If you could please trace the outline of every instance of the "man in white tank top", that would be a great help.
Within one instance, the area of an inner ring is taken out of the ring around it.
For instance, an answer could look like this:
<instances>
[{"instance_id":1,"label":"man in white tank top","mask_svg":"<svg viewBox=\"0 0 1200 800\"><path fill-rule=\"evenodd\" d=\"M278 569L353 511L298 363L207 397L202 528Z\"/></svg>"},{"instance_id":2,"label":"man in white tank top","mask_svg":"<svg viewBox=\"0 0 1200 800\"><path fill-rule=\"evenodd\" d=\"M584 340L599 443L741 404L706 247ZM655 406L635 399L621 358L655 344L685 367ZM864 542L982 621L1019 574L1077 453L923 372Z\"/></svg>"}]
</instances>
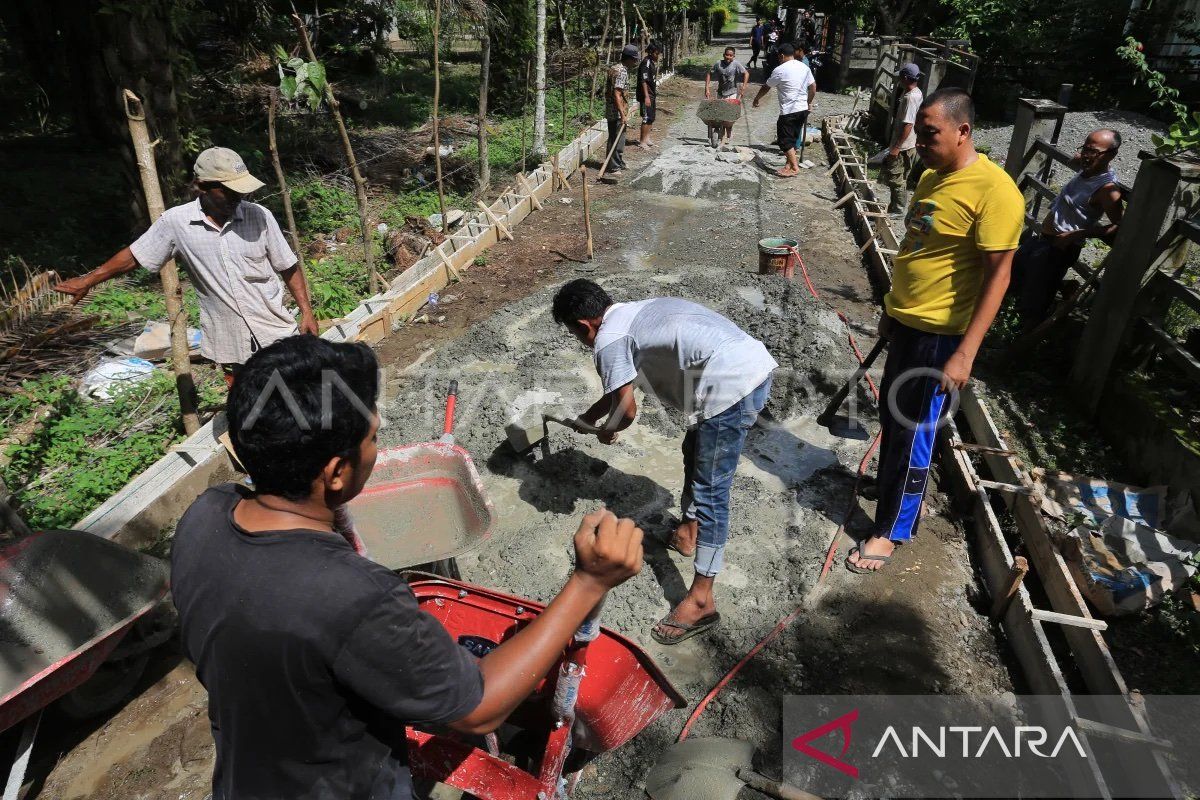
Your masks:
<instances>
[{"instance_id":1,"label":"man in white tank top","mask_svg":"<svg viewBox=\"0 0 1200 800\"><path fill-rule=\"evenodd\" d=\"M1036 328L1049 314L1056 294L1068 269L1076 262L1087 239L1097 238L1111 243L1123 215L1122 194L1111 166L1118 153L1121 142L1121 133L1111 129L1100 129L1090 133L1080 150L1077 160L1080 170L1056 196L1039 229L1022 244L1015 255L1010 293L1017 297L1017 306L1023 333Z\"/></svg>"}]
</instances>

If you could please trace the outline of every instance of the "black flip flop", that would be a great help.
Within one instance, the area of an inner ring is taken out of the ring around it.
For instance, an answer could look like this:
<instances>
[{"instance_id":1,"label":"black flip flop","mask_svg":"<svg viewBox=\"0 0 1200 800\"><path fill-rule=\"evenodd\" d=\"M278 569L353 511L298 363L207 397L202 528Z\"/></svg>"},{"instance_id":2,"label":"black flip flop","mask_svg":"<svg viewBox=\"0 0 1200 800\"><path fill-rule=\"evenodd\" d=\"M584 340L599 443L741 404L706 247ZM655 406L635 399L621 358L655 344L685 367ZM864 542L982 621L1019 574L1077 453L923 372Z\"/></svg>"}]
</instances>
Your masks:
<instances>
[{"instance_id":1,"label":"black flip flop","mask_svg":"<svg viewBox=\"0 0 1200 800\"><path fill-rule=\"evenodd\" d=\"M718 611L701 618L696 623L689 625L673 620L669 614L658 622L655 627L651 629L650 635L658 643L669 646L674 645L715 628L720 623L720 615ZM669 637L659 633L656 627L661 624L665 624L683 631L679 636Z\"/></svg>"},{"instance_id":2,"label":"black flip flop","mask_svg":"<svg viewBox=\"0 0 1200 800\"><path fill-rule=\"evenodd\" d=\"M890 562L892 556L875 555L867 556L861 552L860 548L857 544L849 550L845 564L848 570L856 574L872 574L880 571L884 568L871 569L858 566L849 560L856 552L864 559L883 562L885 565Z\"/></svg>"}]
</instances>

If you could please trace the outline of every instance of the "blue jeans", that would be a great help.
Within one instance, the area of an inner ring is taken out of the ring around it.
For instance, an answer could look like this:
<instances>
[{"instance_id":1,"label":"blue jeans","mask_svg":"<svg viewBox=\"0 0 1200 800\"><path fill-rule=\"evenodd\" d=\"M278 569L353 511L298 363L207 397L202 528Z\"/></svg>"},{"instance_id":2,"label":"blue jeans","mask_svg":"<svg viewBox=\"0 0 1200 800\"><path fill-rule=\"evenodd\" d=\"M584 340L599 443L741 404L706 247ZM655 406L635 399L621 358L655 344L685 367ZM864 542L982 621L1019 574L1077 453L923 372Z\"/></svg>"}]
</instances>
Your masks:
<instances>
[{"instance_id":1,"label":"blue jeans","mask_svg":"<svg viewBox=\"0 0 1200 800\"><path fill-rule=\"evenodd\" d=\"M688 429L682 445L685 475L682 497L682 511L684 519L698 521L699 534L695 556L695 572L708 577L716 577L723 565L723 554L728 535L730 489L747 433L764 407L771 385L771 376L728 409Z\"/></svg>"}]
</instances>

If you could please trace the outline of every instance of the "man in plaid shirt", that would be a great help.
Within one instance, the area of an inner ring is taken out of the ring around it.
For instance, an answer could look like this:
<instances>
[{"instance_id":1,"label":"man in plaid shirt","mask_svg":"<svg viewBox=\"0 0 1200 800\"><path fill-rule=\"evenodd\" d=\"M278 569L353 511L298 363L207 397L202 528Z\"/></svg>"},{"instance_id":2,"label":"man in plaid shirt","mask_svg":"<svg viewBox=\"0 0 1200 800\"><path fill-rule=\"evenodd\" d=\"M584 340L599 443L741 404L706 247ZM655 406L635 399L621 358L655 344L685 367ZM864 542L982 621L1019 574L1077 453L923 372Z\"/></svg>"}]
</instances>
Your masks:
<instances>
[{"instance_id":1,"label":"man in plaid shirt","mask_svg":"<svg viewBox=\"0 0 1200 800\"><path fill-rule=\"evenodd\" d=\"M287 336L298 333L318 334L318 327L309 300L308 289L301 264L289 246L272 214L265 207L242 199L265 184L250 174L240 156L226 148L210 148L199 155L195 164L193 188L196 200L167 210L142 236L90 273L59 283L56 290L73 296L76 304L97 284L141 267L156 273L172 257L181 256L200 301L201 355L224 367L228 378L257 350ZM282 284L286 284L300 311L299 325L284 307Z\"/></svg>"}]
</instances>

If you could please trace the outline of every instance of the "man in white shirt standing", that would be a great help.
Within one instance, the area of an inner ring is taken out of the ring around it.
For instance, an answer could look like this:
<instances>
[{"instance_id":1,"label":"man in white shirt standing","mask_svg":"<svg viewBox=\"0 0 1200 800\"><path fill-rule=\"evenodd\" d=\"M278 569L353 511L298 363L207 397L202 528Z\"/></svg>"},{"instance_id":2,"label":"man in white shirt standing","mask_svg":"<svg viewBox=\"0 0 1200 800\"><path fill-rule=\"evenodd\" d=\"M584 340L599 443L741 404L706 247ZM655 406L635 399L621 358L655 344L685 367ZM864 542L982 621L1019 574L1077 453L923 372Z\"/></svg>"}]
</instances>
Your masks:
<instances>
[{"instance_id":1,"label":"man in white shirt standing","mask_svg":"<svg viewBox=\"0 0 1200 800\"><path fill-rule=\"evenodd\" d=\"M182 256L200 305L201 355L222 366L228 381L252 353L296 332L316 335L319 329L311 307L303 269L269 210L243 198L265 185L249 173L242 159L231 149L216 147L201 152L194 165L194 201L167 209L141 237L92 272L57 284L56 290L72 295L76 304L96 285L141 267L156 273L171 257ZM300 312L299 325L283 304L283 284L287 285Z\"/></svg>"},{"instance_id":2,"label":"man in white shirt standing","mask_svg":"<svg viewBox=\"0 0 1200 800\"><path fill-rule=\"evenodd\" d=\"M780 63L760 89L753 102L755 108L759 107L761 101L772 87L777 87L780 107L780 115L777 122L777 137L780 148L785 155L786 165L775 173L781 177L793 177L799 173L796 149L798 141L806 132L809 111L815 100L817 88L812 71L802 62L796 60L794 46L785 43L778 46Z\"/></svg>"},{"instance_id":3,"label":"man in white shirt standing","mask_svg":"<svg viewBox=\"0 0 1200 800\"><path fill-rule=\"evenodd\" d=\"M890 189L890 200L888 212L894 214L903 213L907 205L907 184L909 176L916 164L916 133L914 126L918 111L923 101L923 94L918 85L921 73L916 63L907 63L900 68L898 79L900 89L890 146L882 166L881 175L882 182Z\"/></svg>"},{"instance_id":4,"label":"man in white shirt standing","mask_svg":"<svg viewBox=\"0 0 1200 800\"><path fill-rule=\"evenodd\" d=\"M553 319L567 327L576 338L594 350L595 365L602 381L604 395L578 418L589 425L600 424L599 441L610 444L634 422L637 412L634 383L685 415L688 426L683 442L684 480L682 495L682 520L668 546L686 557L694 557L694 578L687 596L652 628L651 635L660 644L673 645L711 629L720 622L713 594L715 579L722 567L728 530L731 487L746 436L767 401L773 371L778 365L764 345L722 316L704 306L678 298L659 298L616 304L602 287L584 278L564 284L553 299Z\"/></svg>"}]
</instances>

